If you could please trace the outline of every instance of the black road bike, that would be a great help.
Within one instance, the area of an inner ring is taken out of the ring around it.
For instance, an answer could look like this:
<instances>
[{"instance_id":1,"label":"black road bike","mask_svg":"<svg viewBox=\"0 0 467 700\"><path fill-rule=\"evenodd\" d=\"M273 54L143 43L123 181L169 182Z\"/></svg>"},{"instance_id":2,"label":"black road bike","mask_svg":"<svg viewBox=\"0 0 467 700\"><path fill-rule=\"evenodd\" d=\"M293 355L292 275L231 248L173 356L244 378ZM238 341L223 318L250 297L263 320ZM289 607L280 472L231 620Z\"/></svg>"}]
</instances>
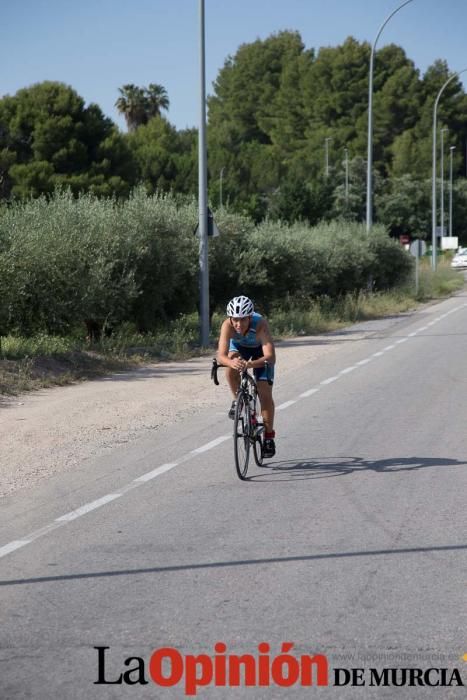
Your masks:
<instances>
[{"instance_id":1,"label":"black road bike","mask_svg":"<svg viewBox=\"0 0 467 700\"><path fill-rule=\"evenodd\" d=\"M258 466L262 466L264 453L264 436L265 428L264 424L258 421L257 414L258 391L256 383L252 375L246 369L241 372L240 384L236 396L236 405L233 430L235 464L237 473L240 479L245 480L248 469L250 452L252 448L255 461ZM212 364L211 377L215 384L218 385L217 369L224 366L214 358ZM269 377L269 364L265 361L266 372L269 384L273 384Z\"/></svg>"}]
</instances>

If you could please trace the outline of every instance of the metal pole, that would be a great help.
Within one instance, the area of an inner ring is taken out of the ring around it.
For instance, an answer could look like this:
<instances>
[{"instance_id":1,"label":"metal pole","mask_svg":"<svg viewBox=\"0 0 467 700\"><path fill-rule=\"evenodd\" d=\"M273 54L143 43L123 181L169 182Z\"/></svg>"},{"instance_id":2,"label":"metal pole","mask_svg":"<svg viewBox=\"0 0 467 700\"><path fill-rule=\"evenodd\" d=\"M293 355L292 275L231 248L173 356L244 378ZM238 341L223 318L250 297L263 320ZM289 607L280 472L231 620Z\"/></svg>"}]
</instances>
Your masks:
<instances>
[{"instance_id":1,"label":"metal pole","mask_svg":"<svg viewBox=\"0 0 467 700\"><path fill-rule=\"evenodd\" d=\"M467 68L452 74L445 82L441 88L435 100L433 112L433 126L432 163L432 269L436 271L436 187L436 143L437 121L437 110L439 101L442 94L447 85L456 77L467 70Z\"/></svg>"},{"instance_id":2,"label":"metal pole","mask_svg":"<svg viewBox=\"0 0 467 700\"><path fill-rule=\"evenodd\" d=\"M373 134L373 118L372 114L373 98L373 80L374 58L375 50L378 39L382 31L391 17L406 5L413 0L407 0L396 8L385 20L378 31L371 50L369 76L368 122L368 144L367 167L367 189L366 212L366 228L368 233L371 229L372 223L372 154L373 146L372 142Z\"/></svg>"},{"instance_id":3,"label":"metal pole","mask_svg":"<svg viewBox=\"0 0 467 700\"><path fill-rule=\"evenodd\" d=\"M440 228L441 236L444 237L444 133L448 131L447 127L440 130L441 139L440 148L440 178L441 186L440 209Z\"/></svg>"},{"instance_id":4,"label":"metal pole","mask_svg":"<svg viewBox=\"0 0 467 700\"><path fill-rule=\"evenodd\" d=\"M199 251L200 286L200 341L202 347L207 347L209 343L209 276L208 259L207 180L206 120L205 71L205 35L204 0L199 0L200 60L200 104L199 127L199 152L198 156L199 174L199 232L200 236Z\"/></svg>"},{"instance_id":5,"label":"metal pole","mask_svg":"<svg viewBox=\"0 0 467 700\"><path fill-rule=\"evenodd\" d=\"M452 233L453 229L452 224L452 216L453 194L453 151L455 150L455 146L450 146L450 176L449 199L449 236L452 237Z\"/></svg>"},{"instance_id":6,"label":"metal pole","mask_svg":"<svg viewBox=\"0 0 467 700\"><path fill-rule=\"evenodd\" d=\"M419 288L419 258L418 247L417 250L416 258L415 271L415 279L416 283L415 288L416 297L418 296Z\"/></svg>"}]
</instances>

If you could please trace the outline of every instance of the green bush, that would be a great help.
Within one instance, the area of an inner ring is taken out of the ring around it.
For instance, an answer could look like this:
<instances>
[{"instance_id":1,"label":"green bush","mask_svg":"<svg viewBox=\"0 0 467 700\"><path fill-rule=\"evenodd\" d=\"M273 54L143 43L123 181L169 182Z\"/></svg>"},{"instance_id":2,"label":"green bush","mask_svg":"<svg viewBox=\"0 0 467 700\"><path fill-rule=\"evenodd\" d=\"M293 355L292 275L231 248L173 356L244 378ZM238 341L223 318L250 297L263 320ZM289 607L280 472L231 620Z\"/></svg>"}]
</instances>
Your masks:
<instances>
[{"instance_id":1,"label":"green bush","mask_svg":"<svg viewBox=\"0 0 467 700\"><path fill-rule=\"evenodd\" d=\"M138 296L131 308L131 315L127 320L134 321L139 329L146 331L154 329L158 324L174 318L181 313L188 313L195 310L198 297L198 272L197 239L192 235L198 218L196 202L179 206L172 195L165 194L147 195L143 188L137 188L128 201L118 207L121 227L129 241L133 252L132 265L138 289Z\"/></svg>"},{"instance_id":2,"label":"green bush","mask_svg":"<svg viewBox=\"0 0 467 700\"><path fill-rule=\"evenodd\" d=\"M405 283L413 269L414 263L414 258L398 243L387 235L383 229L379 229L372 234L369 239L369 248L374 256L374 263L372 269L372 273L374 281L374 288L378 291L389 289L400 284Z\"/></svg>"},{"instance_id":3,"label":"green bush","mask_svg":"<svg viewBox=\"0 0 467 700\"><path fill-rule=\"evenodd\" d=\"M134 270L131 266L131 243L119 226L115 203L111 200L99 201L91 195L84 195L74 200L70 193L58 193L48 201L45 197L9 207L0 218L0 295L2 300L3 320L6 329L28 334L43 330L49 333L64 333L91 318L101 323L116 324L124 319L138 293Z\"/></svg>"},{"instance_id":4,"label":"green bush","mask_svg":"<svg viewBox=\"0 0 467 700\"><path fill-rule=\"evenodd\" d=\"M199 239L192 234L199 218L195 200L176 198L169 194L148 195L143 188L137 188L126 202L84 194L76 198L69 192L56 192L51 196L5 206L0 210L0 334L34 335L41 332L61 335L85 329L98 331L131 322L137 331L153 332L198 309ZM318 299L335 300L367 289L370 279L377 291L391 287L406 277L412 266L411 257L378 226L368 236L363 226L346 222L335 222L311 227L303 223L289 224L267 221L257 226L249 219L223 210L214 215L222 236L209 240L210 292L211 313L224 310L226 301L235 294L249 294L264 313L280 307L288 299L305 309Z\"/></svg>"}]
</instances>

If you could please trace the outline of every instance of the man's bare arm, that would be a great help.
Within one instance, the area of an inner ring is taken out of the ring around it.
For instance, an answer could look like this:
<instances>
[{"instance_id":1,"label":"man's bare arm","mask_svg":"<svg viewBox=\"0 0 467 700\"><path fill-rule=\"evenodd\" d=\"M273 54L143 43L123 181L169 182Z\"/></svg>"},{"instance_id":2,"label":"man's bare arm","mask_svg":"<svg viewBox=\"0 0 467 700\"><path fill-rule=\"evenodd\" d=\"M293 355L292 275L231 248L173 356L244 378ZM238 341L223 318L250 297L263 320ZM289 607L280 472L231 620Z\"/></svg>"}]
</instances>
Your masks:
<instances>
[{"instance_id":1,"label":"man's bare arm","mask_svg":"<svg viewBox=\"0 0 467 700\"><path fill-rule=\"evenodd\" d=\"M233 367L233 363L229 357L229 349L231 334L230 328L230 324L228 320L225 320L222 325L218 343L218 349L217 356L218 362L224 365Z\"/></svg>"}]
</instances>

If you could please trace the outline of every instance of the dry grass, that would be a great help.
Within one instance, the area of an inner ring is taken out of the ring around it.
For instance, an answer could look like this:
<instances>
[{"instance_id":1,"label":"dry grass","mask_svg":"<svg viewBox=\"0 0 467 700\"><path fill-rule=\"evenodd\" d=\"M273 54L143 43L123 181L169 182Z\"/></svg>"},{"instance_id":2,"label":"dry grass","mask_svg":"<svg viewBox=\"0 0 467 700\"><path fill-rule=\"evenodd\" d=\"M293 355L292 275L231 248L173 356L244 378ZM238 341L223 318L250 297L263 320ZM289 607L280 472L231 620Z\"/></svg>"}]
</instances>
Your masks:
<instances>
[{"instance_id":1,"label":"dry grass","mask_svg":"<svg viewBox=\"0 0 467 700\"><path fill-rule=\"evenodd\" d=\"M124 361L90 352L80 351L75 351L60 356L44 355L39 355L17 359L0 359L0 395L17 395L24 392L55 386L60 386L101 376L136 364L128 359Z\"/></svg>"}]
</instances>

